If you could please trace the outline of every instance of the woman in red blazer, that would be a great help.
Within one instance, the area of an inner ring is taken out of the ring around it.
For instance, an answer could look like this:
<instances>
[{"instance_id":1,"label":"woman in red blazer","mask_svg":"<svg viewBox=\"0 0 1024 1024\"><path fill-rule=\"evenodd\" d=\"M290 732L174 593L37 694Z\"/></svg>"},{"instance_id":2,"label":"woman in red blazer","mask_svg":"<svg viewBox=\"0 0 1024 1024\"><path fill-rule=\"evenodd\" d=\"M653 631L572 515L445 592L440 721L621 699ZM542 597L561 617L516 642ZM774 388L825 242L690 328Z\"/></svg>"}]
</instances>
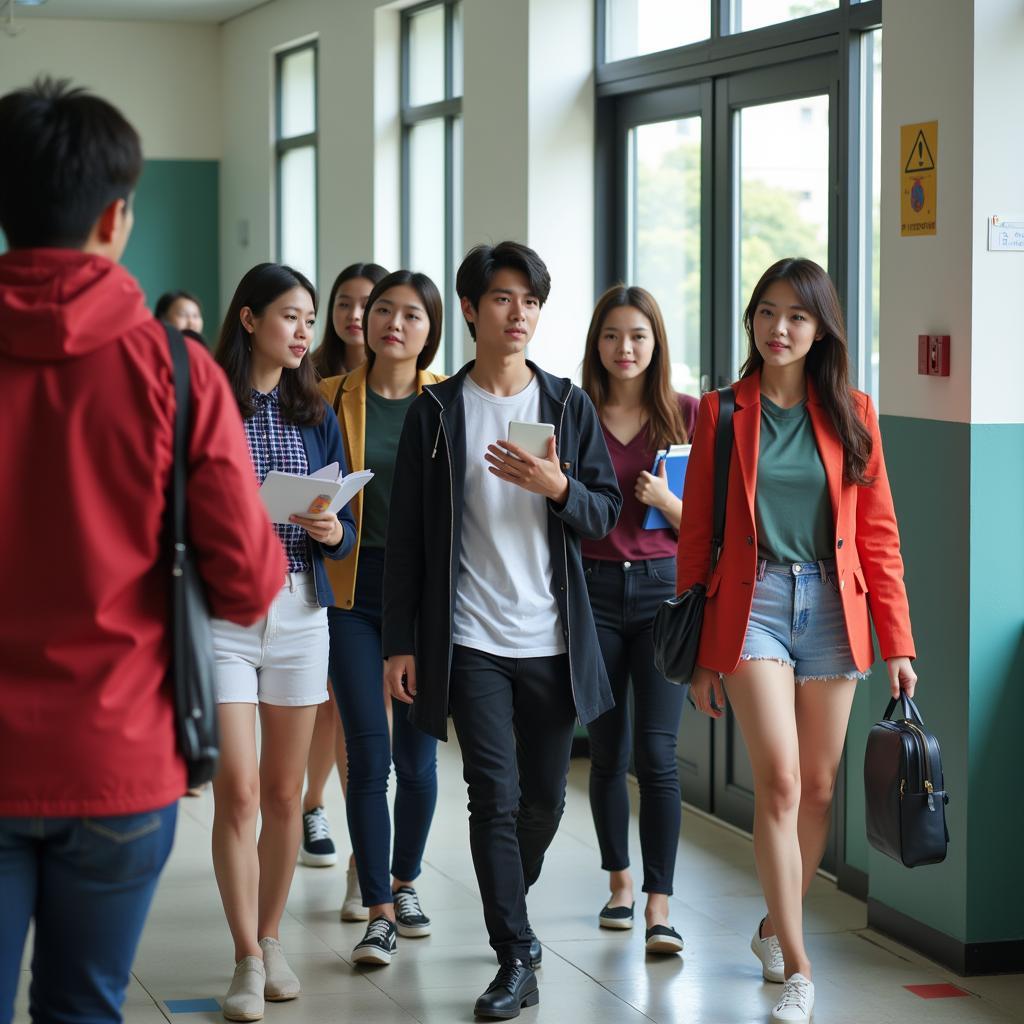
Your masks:
<instances>
[{"instance_id":1,"label":"woman in red blazer","mask_svg":"<svg viewBox=\"0 0 1024 1024\"><path fill-rule=\"evenodd\" d=\"M848 359L842 313L833 284L820 266L806 259L785 259L769 268L758 283L743 316L750 351L735 391L734 444L730 466L724 543L718 565L711 571L714 447L719 401L717 392L702 398L687 474L678 552L677 591L707 581L707 600L692 697L698 710L718 718L727 693L747 744L755 779L754 849L768 912L751 941L766 980L786 983L772 1020L808 1021L813 1007L813 984L802 932L802 899L818 867L827 836L833 788L857 680L866 674L874 659L870 627L873 622L895 697L901 688L913 695L916 679L910 660L915 657L896 521L884 463L876 413L868 396L848 386Z\"/></svg>"}]
</instances>

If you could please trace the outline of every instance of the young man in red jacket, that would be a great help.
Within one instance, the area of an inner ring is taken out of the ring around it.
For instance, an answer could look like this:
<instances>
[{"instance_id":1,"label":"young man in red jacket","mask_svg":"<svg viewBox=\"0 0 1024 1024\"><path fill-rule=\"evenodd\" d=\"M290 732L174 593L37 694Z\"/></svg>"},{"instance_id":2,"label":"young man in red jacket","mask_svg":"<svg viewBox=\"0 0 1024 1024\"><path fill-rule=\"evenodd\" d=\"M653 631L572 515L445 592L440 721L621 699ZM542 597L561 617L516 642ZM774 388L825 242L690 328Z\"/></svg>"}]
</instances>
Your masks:
<instances>
[{"instance_id":1,"label":"young man in red jacket","mask_svg":"<svg viewBox=\"0 0 1024 1024\"><path fill-rule=\"evenodd\" d=\"M47 80L0 98L0 132L6 156L0 163L0 225L11 248L0 260L0 459L4 480L0 514L0 893L0 1024L10 1022L27 928L35 920L30 1010L33 1020L119 1021L131 964L157 880L171 846L186 771L177 751L168 669L168 556L164 522L175 410L171 362L165 330L153 317L134 278L118 265L132 226L131 196L143 164L138 135L115 108L98 98ZM284 578L283 556L258 497L238 411L225 377L201 344L189 342L191 405L187 499L190 536L213 615L247 625L263 616Z\"/></svg>"}]
</instances>

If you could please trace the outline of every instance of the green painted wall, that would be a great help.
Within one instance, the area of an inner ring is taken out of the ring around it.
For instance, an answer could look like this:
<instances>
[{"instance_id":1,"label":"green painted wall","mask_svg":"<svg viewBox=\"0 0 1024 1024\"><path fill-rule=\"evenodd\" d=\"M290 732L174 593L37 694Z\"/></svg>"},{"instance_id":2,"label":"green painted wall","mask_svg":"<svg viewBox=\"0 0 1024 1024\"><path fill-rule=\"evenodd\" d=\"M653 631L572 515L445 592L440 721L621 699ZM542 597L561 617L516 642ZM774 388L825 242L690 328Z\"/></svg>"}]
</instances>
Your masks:
<instances>
[{"instance_id":1,"label":"green painted wall","mask_svg":"<svg viewBox=\"0 0 1024 1024\"><path fill-rule=\"evenodd\" d=\"M135 222L122 262L139 280L151 309L162 292L181 289L194 293L200 301L204 317L204 336L212 344L219 328L219 162L203 160L147 160L137 189L134 202Z\"/></svg>"},{"instance_id":2,"label":"green painted wall","mask_svg":"<svg viewBox=\"0 0 1024 1024\"><path fill-rule=\"evenodd\" d=\"M967 931L968 942L1024 940L1024 798L1021 793L1022 729L1024 725L1024 425L973 425L971 433L971 580L969 730L969 777Z\"/></svg>"}]
</instances>

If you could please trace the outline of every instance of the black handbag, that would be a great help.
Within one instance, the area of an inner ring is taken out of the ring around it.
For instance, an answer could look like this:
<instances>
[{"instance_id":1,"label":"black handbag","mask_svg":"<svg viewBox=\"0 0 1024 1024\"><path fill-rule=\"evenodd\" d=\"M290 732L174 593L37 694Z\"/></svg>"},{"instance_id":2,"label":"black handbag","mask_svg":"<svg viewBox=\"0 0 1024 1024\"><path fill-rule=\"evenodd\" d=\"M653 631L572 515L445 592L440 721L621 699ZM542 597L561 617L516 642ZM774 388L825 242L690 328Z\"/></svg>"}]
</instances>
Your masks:
<instances>
[{"instance_id":1,"label":"black handbag","mask_svg":"<svg viewBox=\"0 0 1024 1024\"><path fill-rule=\"evenodd\" d=\"M949 798L944 788L940 748L936 737L925 729L923 720L913 701L904 691L901 695L903 720L890 720L898 700L891 699L882 721L873 726L868 735L864 769L867 837L874 848L909 867L939 863L945 859L949 838L944 811Z\"/></svg>"},{"instance_id":2,"label":"black handbag","mask_svg":"<svg viewBox=\"0 0 1024 1024\"><path fill-rule=\"evenodd\" d=\"M683 593L663 603L656 614L652 628L655 667L669 681L683 685L690 684L696 666L707 591L707 583L697 583ZM729 468L733 444L733 414L735 406L735 396L732 387L719 389L719 410L715 442L714 504L712 548L709 577L716 569L723 545Z\"/></svg>"},{"instance_id":3,"label":"black handbag","mask_svg":"<svg viewBox=\"0 0 1024 1024\"><path fill-rule=\"evenodd\" d=\"M213 779L219 759L219 735L214 680L214 654L209 612L204 589L187 541L186 512L190 390L189 360L186 343L181 333L165 325L172 361L176 406L172 471L167 496L168 534L172 542L170 607L172 648L170 670L174 701L178 745L187 768L188 786L192 789Z\"/></svg>"}]
</instances>

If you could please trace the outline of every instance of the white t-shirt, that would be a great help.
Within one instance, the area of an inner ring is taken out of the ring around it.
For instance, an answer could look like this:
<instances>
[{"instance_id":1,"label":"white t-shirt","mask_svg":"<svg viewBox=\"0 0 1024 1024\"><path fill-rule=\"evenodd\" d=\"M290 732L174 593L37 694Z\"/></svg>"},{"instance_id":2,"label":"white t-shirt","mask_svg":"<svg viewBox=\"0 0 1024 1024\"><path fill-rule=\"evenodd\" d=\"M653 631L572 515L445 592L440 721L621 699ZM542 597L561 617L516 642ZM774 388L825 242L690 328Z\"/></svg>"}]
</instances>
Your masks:
<instances>
[{"instance_id":1,"label":"white t-shirt","mask_svg":"<svg viewBox=\"0 0 1024 1024\"><path fill-rule=\"evenodd\" d=\"M540 418L540 390L536 377L520 394L499 398L479 387L467 375L463 388L466 434L466 465L464 510L453 631L453 643L495 655L520 658L553 656L566 652L559 611L551 590L552 566L548 532L546 499L490 474L484 456L488 445L508 436L508 421L538 422Z\"/></svg>"}]
</instances>

